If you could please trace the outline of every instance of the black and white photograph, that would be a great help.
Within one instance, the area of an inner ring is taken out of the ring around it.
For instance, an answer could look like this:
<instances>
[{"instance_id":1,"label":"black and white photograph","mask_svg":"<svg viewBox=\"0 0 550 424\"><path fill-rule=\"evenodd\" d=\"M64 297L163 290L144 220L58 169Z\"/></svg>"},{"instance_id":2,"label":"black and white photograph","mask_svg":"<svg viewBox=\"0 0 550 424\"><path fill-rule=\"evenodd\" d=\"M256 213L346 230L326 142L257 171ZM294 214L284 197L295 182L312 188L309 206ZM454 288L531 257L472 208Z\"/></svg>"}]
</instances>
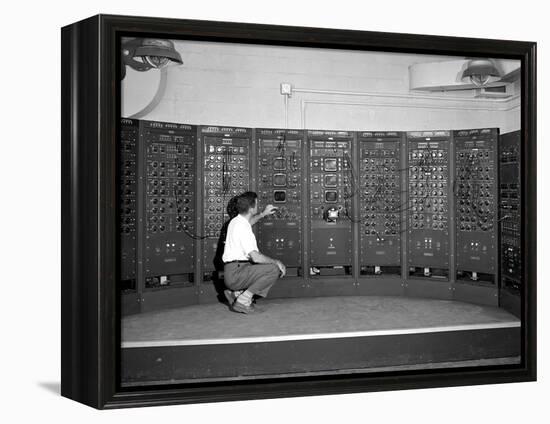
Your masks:
<instances>
[{"instance_id":1,"label":"black and white photograph","mask_svg":"<svg viewBox=\"0 0 550 424\"><path fill-rule=\"evenodd\" d=\"M489 1L392 0L383 2L277 0L271 3L248 0L43 2L22 0L4 8L3 31L2 221L2 407L2 423L189 423L332 424L393 422L410 424L533 423L544 421L549 387L546 258L550 256L550 183L547 91L550 40L543 3L528 0L512 4Z\"/></svg>"},{"instance_id":2,"label":"black and white photograph","mask_svg":"<svg viewBox=\"0 0 550 424\"><path fill-rule=\"evenodd\" d=\"M295 378L337 375L396 373L423 370L476 369L520 366L522 362L522 298L524 294L522 236L522 117L521 113L522 61L508 58L354 50L165 38L152 35L120 38L120 117L118 137L118 277L120 317L120 385L127 388L206 382Z\"/></svg>"}]
</instances>

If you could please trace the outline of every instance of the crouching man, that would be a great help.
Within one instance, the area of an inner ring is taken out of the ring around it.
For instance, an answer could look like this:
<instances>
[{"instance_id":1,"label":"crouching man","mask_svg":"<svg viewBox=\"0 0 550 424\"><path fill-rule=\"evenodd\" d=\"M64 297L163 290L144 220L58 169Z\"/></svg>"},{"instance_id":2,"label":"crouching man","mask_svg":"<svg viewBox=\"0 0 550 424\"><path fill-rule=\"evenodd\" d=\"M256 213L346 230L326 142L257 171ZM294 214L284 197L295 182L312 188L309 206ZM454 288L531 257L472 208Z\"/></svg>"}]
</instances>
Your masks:
<instances>
[{"instance_id":1,"label":"crouching man","mask_svg":"<svg viewBox=\"0 0 550 424\"><path fill-rule=\"evenodd\" d=\"M262 213L258 214L257 194L253 192L245 192L236 198L236 207L238 214L229 223L222 259L224 263L224 277L227 288L224 293L233 311L247 314L256 311L252 302L254 295L265 297L278 278L284 276L286 272L285 265L280 261L269 257L259 252L255 235L252 230L252 226L263 217L273 214L276 210L275 206L267 205Z\"/></svg>"}]
</instances>

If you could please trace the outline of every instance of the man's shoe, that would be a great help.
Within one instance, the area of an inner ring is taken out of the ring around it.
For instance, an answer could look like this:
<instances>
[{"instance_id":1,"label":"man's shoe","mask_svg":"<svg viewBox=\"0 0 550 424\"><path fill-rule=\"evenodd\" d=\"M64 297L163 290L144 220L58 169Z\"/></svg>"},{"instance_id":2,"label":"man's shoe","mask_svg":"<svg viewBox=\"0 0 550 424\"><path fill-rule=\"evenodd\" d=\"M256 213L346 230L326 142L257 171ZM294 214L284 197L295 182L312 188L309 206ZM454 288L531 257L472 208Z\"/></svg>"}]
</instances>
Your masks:
<instances>
[{"instance_id":1,"label":"man's shoe","mask_svg":"<svg viewBox=\"0 0 550 424\"><path fill-rule=\"evenodd\" d=\"M237 297L235 294L235 292L228 289L226 289L225 291L224 289L224 294L229 305L230 306L232 306L235 301Z\"/></svg>"},{"instance_id":2,"label":"man's shoe","mask_svg":"<svg viewBox=\"0 0 550 424\"><path fill-rule=\"evenodd\" d=\"M240 302L236 301L232 304L232 311L246 314L250 314L256 312L256 311L255 307L251 304L252 305L245 305Z\"/></svg>"}]
</instances>

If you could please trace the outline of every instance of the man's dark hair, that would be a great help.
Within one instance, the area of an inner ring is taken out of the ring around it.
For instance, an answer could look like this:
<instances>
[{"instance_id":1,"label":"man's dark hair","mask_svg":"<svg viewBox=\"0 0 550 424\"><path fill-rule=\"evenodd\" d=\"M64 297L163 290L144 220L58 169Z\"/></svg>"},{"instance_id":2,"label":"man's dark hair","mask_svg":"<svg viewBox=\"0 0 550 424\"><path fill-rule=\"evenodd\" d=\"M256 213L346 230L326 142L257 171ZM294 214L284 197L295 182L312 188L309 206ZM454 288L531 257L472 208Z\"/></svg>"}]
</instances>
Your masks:
<instances>
[{"instance_id":1,"label":"man's dark hair","mask_svg":"<svg viewBox=\"0 0 550 424\"><path fill-rule=\"evenodd\" d=\"M237 202L238 196L233 196L229 201L227 207L227 213L230 219L231 219L238 215L239 214L237 208Z\"/></svg>"},{"instance_id":2,"label":"man's dark hair","mask_svg":"<svg viewBox=\"0 0 550 424\"><path fill-rule=\"evenodd\" d=\"M256 203L257 195L255 192L247 191L237 196L236 201L236 209L239 214L248 213L249 209L255 207Z\"/></svg>"}]
</instances>

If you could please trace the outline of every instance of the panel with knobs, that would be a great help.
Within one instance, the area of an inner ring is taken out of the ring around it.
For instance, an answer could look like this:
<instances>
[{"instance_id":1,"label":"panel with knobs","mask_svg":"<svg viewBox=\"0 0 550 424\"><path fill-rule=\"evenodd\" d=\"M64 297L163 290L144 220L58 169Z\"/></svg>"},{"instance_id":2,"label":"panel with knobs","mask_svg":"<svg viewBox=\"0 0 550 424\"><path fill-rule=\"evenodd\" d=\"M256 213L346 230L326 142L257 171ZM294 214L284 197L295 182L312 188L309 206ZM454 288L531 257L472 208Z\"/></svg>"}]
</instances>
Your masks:
<instances>
[{"instance_id":1,"label":"panel with knobs","mask_svg":"<svg viewBox=\"0 0 550 424\"><path fill-rule=\"evenodd\" d=\"M354 133L347 131L308 131L310 182L309 192L310 196L310 214L311 218L310 231L310 273L314 275L326 273L341 274L349 274L351 270L352 224L353 219L353 198L357 193L356 183L353 168L353 162L352 153Z\"/></svg>"},{"instance_id":2,"label":"panel with knobs","mask_svg":"<svg viewBox=\"0 0 550 424\"><path fill-rule=\"evenodd\" d=\"M498 138L498 129L473 129L454 131L455 157L455 179L453 189L454 193L456 225L456 257L457 279L463 279L495 283L495 277L497 265L497 182L496 149Z\"/></svg>"},{"instance_id":3,"label":"panel with knobs","mask_svg":"<svg viewBox=\"0 0 550 424\"><path fill-rule=\"evenodd\" d=\"M137 231L136 225L137 217L137 149L139 137L139 121L130 119L122 118L121 124L119 172L120 180L120 218L121 280L126 283L122 286L126 289L135 289L136 269L136 251Z\"/></svg>"},{"instance_id":4,"label":"panel with knobs","mask_svg":"<svg viewBox=\"0 0 550 424\"><path fill-rule=\"evenodd\" d=\"M522 283L521 229L521 195L520 166L521 160L520 131L501 135L500 142L499 160L500 164L500 180L499 184L500 190L499 216L500 226L500 260L502 284L502 288L519 295Z\"/></svg>"},{"instance_id":5,"label":"panel with knobs","mask_svg":"<svg viewBox=\"0 0 550 424\"><path fill-rule=\"evenodd\" d=\"M258 233L258 244L261 252L271 257L281 260L287 267L288 272L295 268L292 272L296 275L301 267L302 239L302 160L303 132L296 130L270 129L256 129L256 136L259 151L258 158L258 192L261 208L268 204L272 204L277 207L276 213L264 218L256 225Z\"/></svg>"},{"instance_id":6,"label":"panel with knobs","mask_svg":"<svg viewBox=\"0 0 550 424\"><path fill-rule=\"evenodd\" d=\"M259 221L256 227L260 250L270 256L281 259L291 270L288 275L374 275L399 272L408 268L408 277L441 277L495 282L499 263L497 229L501 231L501 264L503 283L517 290L521 274L520 224L519 141L502 141L500 161L497 165L498 129L408 132L364 132L312 130L255 129L214 126L195 127L190 125L122 119L119 156L121 275L124 287L135 288L139 274L145 280L139 287L194 283L195 266L205 279L213 278L212 272L223 268L224 225L228 223L227 205L233 197L256 186L261 209L270 203L278 208L276 213ZM357 258L359 267L356 274L350 269ZM498 167L504 179L498 185ZM201 158L200 170L196 168L196 158ZM353 246L360 248L354 258ZM454 248L455 262L449 257ZM196 214L199 205L203 216ZM496 207L500 187L500 204Z\"/></svg>"},{"instance_id":7,"label":"panel with knobs","mask_svg":"<svg viewBox=\"0 0 550 424\"><path fill-rule=\"evenodd\" d=\"M383 267L394 267L393 272L400 273L401 255L401 212L403 208L401 198L401 181L402 169L400 157L402 134L397 132L363 132L358 135L358 140L360 152L360 218L360 257L361 273L366 274L374 273L379 274L383 272Z\"/></svg>"},{"instance_id":8,"label":"panel with knobs","mask_svg":"<svg viewBox=\"0 0 550 424\"><path fill-rule=\"evenodd\" d=\"M192 281L194 269L194 250L196 234L195 215L195 190L196 174L195 165L196 127L182 124L142 121L141 129L145 152L144 170L145 174L145 267L146 287L172 284L176 282Z\"/></svg>"},{"instance_id":9,"label":"panel with knobs","mask_svg":"<svg viewBox=\"0 0 550 424\"><path fill-rule=\"evenodd\" d=\"M450 131L424 131L407 133L408 153L408 204L407 208L408 256L408 264L410 268L410 273L416 273L416 269L422 269L422 275L428 277L437 269L437 277L442 275L448 276L449 258L449 215L448 202L449 180L449 153Z\"/></svg>"},{"instance_id":10,"label":"panel with knobs","mask_svg":"<svg viewBox=\"0 0 550 424\"><path fill-rule=\"evenodd\" d=\"M227 213L227 205L231 198L248 190L250 186L250 160L252 131L247 128L205 126L200 129L204 157L203 164L204 191L203 214L203 234L205 238L203 248L203 271L208 274L215 270L223 269L223 263L221 259L223 252L224 232L230 218Z\"/></svg>"}]
</instances>

